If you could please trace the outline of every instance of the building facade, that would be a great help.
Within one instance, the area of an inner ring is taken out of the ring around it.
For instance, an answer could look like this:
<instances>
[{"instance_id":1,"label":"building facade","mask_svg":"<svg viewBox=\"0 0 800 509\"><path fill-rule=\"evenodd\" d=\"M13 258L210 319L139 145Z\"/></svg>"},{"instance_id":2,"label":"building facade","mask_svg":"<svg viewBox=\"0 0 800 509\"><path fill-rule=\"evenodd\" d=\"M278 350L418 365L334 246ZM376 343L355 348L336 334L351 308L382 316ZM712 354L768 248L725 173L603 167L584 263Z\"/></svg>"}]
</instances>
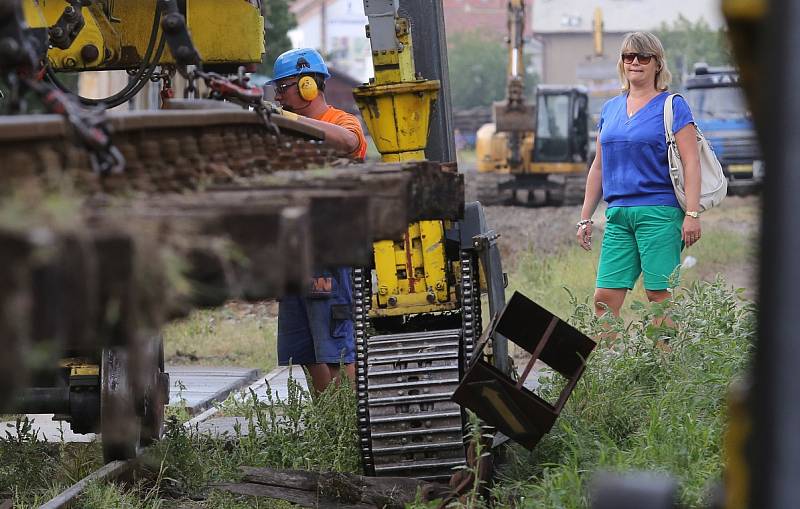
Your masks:
<instances>
[{"instance_id":1,"label":"building facade","mask_svg":"<svg viewBox=\"0 0 800 509\"><path fill-rule=\"evenodd\" d=\"M630 0L535 0L532 16L533 35L541 44L541 56L539 73L544 83L559 83L568 84L606 77L616 77L617 53L625 34L632 31L649 31L657 29L662 23L673 23L681 15L692 22L705 20L713 30L722 27L724 23L717 0ZM596 55L594 43L595 12L601 13L603 49L602 53Z\"/></svg>"}]
</instances>

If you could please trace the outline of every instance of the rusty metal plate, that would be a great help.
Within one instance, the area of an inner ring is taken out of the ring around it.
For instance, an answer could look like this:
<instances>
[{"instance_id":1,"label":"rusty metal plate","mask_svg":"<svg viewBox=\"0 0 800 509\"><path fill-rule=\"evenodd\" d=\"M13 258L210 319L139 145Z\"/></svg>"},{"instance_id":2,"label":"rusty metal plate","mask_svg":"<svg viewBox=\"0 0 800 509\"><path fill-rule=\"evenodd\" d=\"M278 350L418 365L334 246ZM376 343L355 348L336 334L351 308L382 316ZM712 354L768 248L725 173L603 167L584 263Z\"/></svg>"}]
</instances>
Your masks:
<instances>
[{"instance_id":1,"label":"rusty metal plate","mask_svg":"<svg viewBox=\"0 0 800 509\"><path fill-rule=\"evenodd\" d=\"M552 427L557 417L554 407L524 387L517 388L514 382L488 363L479 360L470 368L453 396L453 400L460 405L473 411L484 421L527 448L531 450Z\"/></svg>"},{"instance_id":2,"label":"rusty metal plate","mask_svg":"<svg viewBox=\"0 0 800 509\"><path fill-rule=\"evenodd\" d=\"M530 353L534 353L549 324L555 315L520 293L516 291L503 310L496 326L495 330ZM592 340L566 322L559 320L552 333L552 339L546 344L539 357L543 362L566 377L570 377L579 369L596 345Z\"/></svg>"}]
</instances>

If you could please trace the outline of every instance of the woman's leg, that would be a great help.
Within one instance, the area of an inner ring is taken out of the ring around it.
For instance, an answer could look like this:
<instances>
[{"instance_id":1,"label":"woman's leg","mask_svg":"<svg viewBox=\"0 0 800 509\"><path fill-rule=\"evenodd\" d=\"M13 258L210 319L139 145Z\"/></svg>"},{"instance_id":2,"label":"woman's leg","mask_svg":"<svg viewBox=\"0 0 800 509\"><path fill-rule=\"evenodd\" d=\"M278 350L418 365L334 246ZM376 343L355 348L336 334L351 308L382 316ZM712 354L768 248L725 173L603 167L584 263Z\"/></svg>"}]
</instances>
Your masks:
<instances>
[{"instance_id":1,"label":"woman's leg","mask_svg":"<svg viewBox=\"0 0 800 509\"><path fill-rule=\"evenodd\" d=\"M646 294L650 302L661 302L670 298L671 298L671 293L667 290L646 290ZM656 326L661 326L666 320L666 325L670 326L674 326L674 322L665 316L654 317L653 324Z\"/></svg>"},{"instance_id":2,"label":"woman's leg","mask_svg":"<svg viewBox=\"0 0 800 509\"><path fill-rule=\"evenodd\" d=\"M620 315L620 311L628 290L625 288L596 288L594 296L595 308L595 312L597 316L601 316L606 313L606 306L610 309L614 316L618 317Z\"/></svg>"}]
</instances>

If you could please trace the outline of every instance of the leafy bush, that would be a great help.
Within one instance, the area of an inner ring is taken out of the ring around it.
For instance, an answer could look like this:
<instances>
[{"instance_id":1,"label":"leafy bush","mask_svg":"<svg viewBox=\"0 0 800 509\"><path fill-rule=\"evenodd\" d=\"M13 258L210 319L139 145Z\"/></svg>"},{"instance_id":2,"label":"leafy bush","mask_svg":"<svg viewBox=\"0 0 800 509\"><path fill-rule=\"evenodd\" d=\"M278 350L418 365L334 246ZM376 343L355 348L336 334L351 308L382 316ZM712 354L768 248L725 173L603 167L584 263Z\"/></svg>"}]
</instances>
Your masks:
<instances>
[{"instance_id":1,"label":"leafy bush","mask_svg":"<svg viewBox=\"0 0 800 509\"><path fill-rule=\"evenodd\" d=\"M594 316L592 302L575 302L571 323L591 336L604 338L589 360L587 368L551 433L531 453L517 446L511 449L512 462L504 467L496 493L501 500L516 499L525 507L579 508L588 506L586 487L591 474L596 471L653 470L668 473L678 479L682 487L682 501L690 507L700 507L710 482L720 480L723 466L722 449L726 394L729 383L743 372L751 349L755 328L754 306L740 299L739 294L719 278L713 282L697 282L677 292L672 301L660 304L635 303L633 308L639 317L628 324L612 317L599 319ZM560 387L546 377L541 380L546 398L552 400ZM665 315L675 326L653 326L653 318Z\"/></svg>"}]
</instances>

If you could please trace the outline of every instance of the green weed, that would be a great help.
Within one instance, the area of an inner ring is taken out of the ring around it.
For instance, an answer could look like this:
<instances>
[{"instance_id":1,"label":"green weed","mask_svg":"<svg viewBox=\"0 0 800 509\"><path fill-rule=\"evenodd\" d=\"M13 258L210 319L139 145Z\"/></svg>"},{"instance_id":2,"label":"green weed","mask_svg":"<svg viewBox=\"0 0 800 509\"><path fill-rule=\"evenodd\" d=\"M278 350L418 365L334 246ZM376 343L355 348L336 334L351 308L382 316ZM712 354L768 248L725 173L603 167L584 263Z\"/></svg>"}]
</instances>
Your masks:
<instances>
[{"instance_id":1,"label":"green weed","mask_svg":"<svg viewBox=\"0 0 800 509\"><path fill-rule=\"evenodd\" d=\"M232 435L215 436L200 432L198 428L188 430L173 418L168 422L165 438L158 443L146 460L147 468L159 474L157 492L172 498L207 498L209 505L216 499L227 501L231 499L213 491L214 484L239 479L239 466L305 469L305 470L355 472L360 469L360 458L357 447L356 408L355 393L349 385L333 386L318 397L311 398L308 392L294 380L289 379L289 396L284 400L278 400L270 389L266 401L260 401L254 392L241 400L230 399L222 406L225 414L243 416L242 424L235 426ZM210 505L206 507L231 507L220 502L220 506Z\"/></svg>"},{"instance_id":2,"label":"green weed","mask_svg":"<svg viewBox=\"0 0 800 509\"><path fill-rule=\"evenodd\" d=\"M0 439L0 498L12 498L16 508L36 507L70 485L81 479L100 466L100 448L98 443L52 443L40 438L33 421L24 416L19 416L15 422L15 433L6 431L6 436Z\"/></svg>"},{"instance_id":3,"label":"green weed","mask_svg":"<svg viewBox=\"0 0 800 509\"><path fill-rule=\"evenodd\" d=\"M611 331L617 336L613 344L600 344L589 361L586 371L553 429L532 453L514 446L511 451L512 460L505 466L495 495L502 500L517 499L522 507L561 508L581 508L587 506L586 484L592 473L598 470L652 470L669 473L679 479L682 487L682 501L689 507L701 507L708 483L720 479L723 465L721 446L725 419L725 400L728 384L743 372L752 347L755 327L754 307L740 298L740 294L719 278L712 282L695 282L676 293L671 303L655 304L636 302L630 307L637 317L630 322L620 319L595 317L591 303L571 299L575 310L570 321L591 336ZM651 319L664 314L674 321L675 327L654 327ZM542 390L547 399L555 400L556 385L544 378ZM668 341L670 352L663 348L663 341Z\"/></svg>"}]
</instances>

